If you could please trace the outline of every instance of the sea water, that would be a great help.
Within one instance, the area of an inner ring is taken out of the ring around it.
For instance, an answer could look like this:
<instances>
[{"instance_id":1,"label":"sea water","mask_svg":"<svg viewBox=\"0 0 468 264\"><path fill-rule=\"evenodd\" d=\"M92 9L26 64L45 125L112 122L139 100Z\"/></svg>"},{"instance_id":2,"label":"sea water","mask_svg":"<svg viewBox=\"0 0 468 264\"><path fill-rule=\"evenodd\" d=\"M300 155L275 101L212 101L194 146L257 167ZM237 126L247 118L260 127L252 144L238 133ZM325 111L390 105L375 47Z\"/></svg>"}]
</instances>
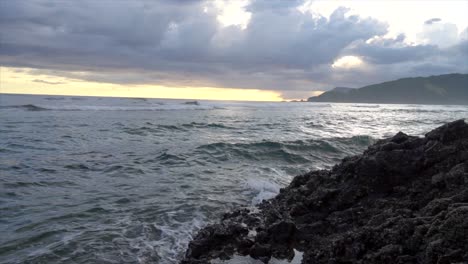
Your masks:
<instances>
[{"instance_id":1,"label":"sea water","mask_svg":"<svg viewBox=\"0 0 468 264\"><path fill-rule=\"evenodd\" d=\"M446 122L468 117L468 106L390 105L310 103L273 103L205 101L193 102L178 100L12 95L0 94L0 263L176 263L182 257L190 239L201 227L214 222L226 211L237 206L251 206L274 196L297 175L314 169L329 169L345 156L358 154L378 139L390 136L400 131L418 136Z\"/></svg>"}]
</instances>

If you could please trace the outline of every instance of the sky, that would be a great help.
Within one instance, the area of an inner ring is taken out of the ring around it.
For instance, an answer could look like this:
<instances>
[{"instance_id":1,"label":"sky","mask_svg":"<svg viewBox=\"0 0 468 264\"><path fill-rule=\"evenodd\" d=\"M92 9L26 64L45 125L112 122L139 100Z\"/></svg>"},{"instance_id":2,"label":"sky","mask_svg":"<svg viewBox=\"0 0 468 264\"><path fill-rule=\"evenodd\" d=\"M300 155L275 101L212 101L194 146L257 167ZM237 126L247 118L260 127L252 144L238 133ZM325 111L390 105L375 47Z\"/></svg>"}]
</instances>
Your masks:
<instances>
[{"instance_id":1,"label":"sky","mask_svg":"<svg viewBox=\"0 0 468 264\"><path fill-rule=\"evenodd\" d=\"M88 0L74 1L30 0L26 1L0 0L0 93L64 94L75 95L203 99L273 101L306 98L340 86L356 88L375 83L407 77L468 72L468 0L422 1L382 0L378 1L258 0L161 0L157 1L141 0Z\"/></svg>"}]
</instances>

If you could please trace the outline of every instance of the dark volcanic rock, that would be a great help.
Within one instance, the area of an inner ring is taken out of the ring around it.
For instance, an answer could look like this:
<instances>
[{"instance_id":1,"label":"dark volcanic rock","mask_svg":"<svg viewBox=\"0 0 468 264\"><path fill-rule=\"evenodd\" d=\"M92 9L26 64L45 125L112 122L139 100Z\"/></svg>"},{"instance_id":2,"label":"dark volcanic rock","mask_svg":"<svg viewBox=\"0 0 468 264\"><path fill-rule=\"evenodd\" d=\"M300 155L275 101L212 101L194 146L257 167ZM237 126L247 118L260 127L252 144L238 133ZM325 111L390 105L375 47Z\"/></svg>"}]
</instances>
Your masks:
<instances>
[{"instance_id":1,"label":"dark volcanic rock","mask_svg":"<svg viewBox=\"0 0 468 264\"><path fill-rule=\"evenodd\" d=\"M462 119L440 127L426 134L424 138L409 136L401 132L391 138L379 141L360 155L346 158L330 171L315 171L295 177L289 186L281 190L278 196L259 205L255 210L241 209L225 215L221 223L203 228L189 245L185 258L181 263L206 263L215 258L227 259L234 253L253 257L267 263L272 257L290 259L294 256L293 248L304 252L302 263L468 263L468 126Z\"/></svg>"}]
</instances>

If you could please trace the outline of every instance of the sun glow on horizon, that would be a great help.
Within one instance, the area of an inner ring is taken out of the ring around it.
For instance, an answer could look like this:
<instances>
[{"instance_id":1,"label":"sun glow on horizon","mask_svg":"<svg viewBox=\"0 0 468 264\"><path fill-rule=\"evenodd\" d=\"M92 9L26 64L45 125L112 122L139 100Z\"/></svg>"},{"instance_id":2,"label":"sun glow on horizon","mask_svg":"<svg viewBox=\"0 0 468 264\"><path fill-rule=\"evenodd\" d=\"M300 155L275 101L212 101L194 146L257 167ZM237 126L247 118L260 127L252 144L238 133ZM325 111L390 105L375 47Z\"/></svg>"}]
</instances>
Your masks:
<instances>
[{"instance_id":1,"label":"sun glow on horizon","mask_svg":"<svg viewBox=\"0 0 468 264\"><path fill-rule=\"evenodd\" d=\"M211 87L171 87L147 84L143 85L126 85L106 83L91 82L75 79L46 75L29 74L27 69L0 67L0 93L9 94L27 94L50 95L87 96L122 97L154 98L177 99L220 100L257 101L283 101L280 92L267 90Z\"/></svg>"}]
</instances>

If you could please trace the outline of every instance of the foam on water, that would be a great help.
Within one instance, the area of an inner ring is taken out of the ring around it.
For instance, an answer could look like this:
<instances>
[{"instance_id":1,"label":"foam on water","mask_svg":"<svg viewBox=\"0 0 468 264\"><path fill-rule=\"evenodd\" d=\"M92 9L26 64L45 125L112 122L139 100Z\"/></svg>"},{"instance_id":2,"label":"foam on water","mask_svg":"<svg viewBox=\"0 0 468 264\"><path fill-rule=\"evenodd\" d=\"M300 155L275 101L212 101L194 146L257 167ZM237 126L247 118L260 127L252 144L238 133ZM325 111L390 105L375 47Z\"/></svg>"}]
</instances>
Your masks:
<instances>
[{"instance_id":1,"label":"foam on water","mask_svg":"<svg viewBox=\"0 0 468 264\"><path fill-rule=\"evenodd\" d=\"M255 194L254 198L252 200L252 204L255 205L260 203L265 200L270 199L274 197L278 194L281 187L278 184L264 180L260 179L249 179L246 184L247 187L252 190Z\"/></svg>"},{"instance_id":2,"label":"foam on water","mask_svg":"<svg viewBox=\"0 0 468 264\"><path fill-rule=\"evenodd\" d=\"M236 254L229 260L224 260L216 259L211 261L211 264L241 264L239 263L246 264L263 264L263 262L259 260L254 259L249 256L243 256ZM268 263L273 264L301 264L303 256L303 252L297 251L299 250L294 249L294 256L292 260L283 260L272 257Z\"/></svg>"},{"instance_id":3,"label":"foam on water","mask_svg":"<svg viewBox=\"0 0 468 264\"><path fill-rule=\"evenodd\" d=\"M159 255L164 257L164 259L160 260L160 263L175 263L180 260L188 244L192 238L192 235L202 228L207 222L206 218L203 214L199 212L194 217L190 222L171 223L165 226L158 226L162 231L161 240L152 243L158 247L153 247L154 251L158 252ZM177 226L177 228L173 227Z\"/></svg>"}]
</instances>

